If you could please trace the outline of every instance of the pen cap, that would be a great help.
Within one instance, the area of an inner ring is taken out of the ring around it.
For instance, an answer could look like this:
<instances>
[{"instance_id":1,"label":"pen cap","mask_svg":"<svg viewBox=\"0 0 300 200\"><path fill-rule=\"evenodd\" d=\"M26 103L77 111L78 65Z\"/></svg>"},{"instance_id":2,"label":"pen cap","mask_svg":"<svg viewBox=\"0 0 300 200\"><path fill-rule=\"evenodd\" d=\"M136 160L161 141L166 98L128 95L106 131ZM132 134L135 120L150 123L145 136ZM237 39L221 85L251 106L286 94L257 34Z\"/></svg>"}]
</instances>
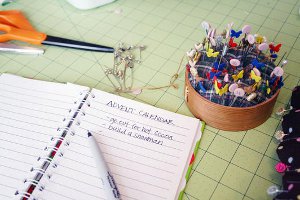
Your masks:
<instances>
[{"instance_id":1,"label":"pen cap","mask_svg":"<svg viewBox=\"0 0 300 200\"><path fill-rule=\"evenodd\" d=\"M70 4L79 9L85 10L95 8L112 2L116 0L67 0Z\"/></svg>"}]
</instances>

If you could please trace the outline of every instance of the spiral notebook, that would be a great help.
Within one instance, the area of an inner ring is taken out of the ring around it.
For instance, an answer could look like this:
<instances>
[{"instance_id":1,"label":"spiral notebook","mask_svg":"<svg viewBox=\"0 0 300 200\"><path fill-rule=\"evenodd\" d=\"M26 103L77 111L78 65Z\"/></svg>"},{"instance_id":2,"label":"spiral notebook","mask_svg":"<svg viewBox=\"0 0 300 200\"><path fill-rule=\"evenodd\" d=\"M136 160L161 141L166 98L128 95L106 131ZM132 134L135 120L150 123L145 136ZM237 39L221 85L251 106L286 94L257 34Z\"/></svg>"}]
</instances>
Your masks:
<instances>
[{"instance_id":1,"label":"spiral notebook","mask_svg":"<svg viewBox=\"0 0 300 200\"><path fill-rule=\"evenodd\" d=\"M106 199L101 184L87 140L87 130L91 131L95 137L119 188L122 199L157 200L163 199L170 200L179 199L185 186L186 173L190 170L189 164L201 136L201 129L203 125L199 120L167 111L95 89L68 83L64 84L34 80L7 74L1 74L0 80L0 199L63 200L93 200Z\"/></svg>"}]
</instances>

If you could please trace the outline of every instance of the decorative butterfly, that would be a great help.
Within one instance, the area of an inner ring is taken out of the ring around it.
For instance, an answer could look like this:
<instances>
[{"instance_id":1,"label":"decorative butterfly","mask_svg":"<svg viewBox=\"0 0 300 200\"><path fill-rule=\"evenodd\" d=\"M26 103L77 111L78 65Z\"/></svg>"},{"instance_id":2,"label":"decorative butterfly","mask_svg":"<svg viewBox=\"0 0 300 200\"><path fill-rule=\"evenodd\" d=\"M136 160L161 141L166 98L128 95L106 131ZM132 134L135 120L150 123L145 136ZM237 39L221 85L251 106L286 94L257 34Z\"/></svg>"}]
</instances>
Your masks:
<instances>
[{"instance_id":1,"label":"decorative butterfly","mask_svg":"<svg viewBox=\"0 0 300 200\"><path fill-rule=\"evenodd\" d=\"M242 31L239 31L237 32L232 29L231 32L230 36L233 37L237 38L241 36L240 35L242 34Z\"/></svg>"},{"instance_id":2,"label":"decorative butterfly","mask_svg":"<svg viewBox=\"0 0 300 200\"><path fill-rule=\"evenodd\" d=\"M239 79L243 78L244 70L241 70L238 74L234 75L232 75L232 78L234 79L234 83L235 82Z\"/></svg>"},{"instance_id":3,"label":"decorative butterfly","mask_svg":"<svg viewBox=\"0 0 300 200\"><path fill-rule=\"evenodd\" d=\"M256 83L260 82L261 78L260 76L257 76L253 70L251 70L251 74L250 75L251 79L255 80Z\"/></svg>"},{"instance_id":4,"label":"decorative butterfly","mask_svg":"<svg viewBox=\"0 0 300 200\"><path fill-rule=\"evenodd\" d=\"M217 82L218 89L219 88L221 88L222 84L223 83L218 82L218 80L216 76L213 78L213 83L216 82Z\"/></svg>"},{"instance_id":5,"label":"decorative butterfly","mask_svg":"<svg viewBox=\"0 0 300 200\"><path fill-rule=\"evenodd\" d=\"M210 48L209 48L207 52L206 51L207 57L217 57L219 54L219 52L214 52L214 50Z\"/></svg>"},{"instance_id":6,"label":"decorative butterfly","mask_svg":"<svg viewBox=\"0 0 300 200\"><path fill-rule=\"evenodd\" d=\"M271 58L277 58L279 56L276 54L271 54Z\"/></svg>"},{"instance_id":7,"label":"decorative butterfly","mask_svg":"<svg viewBox=\"0 0 300 200\"><path fill-rule=\"evenodd\" d=\"M282 44L279 44L275 46L274 45L272 42L271 44L269 44L270 51L271 53L275 52L279 52Z\"/></svg>"},{"instance_id":8,"label":"decorative butterfly","mask_svg":"<svg viewBox=\"0 0 300 200\"><path fill-rule=\"evenodd\" d=\"M211 78L218 77L223 73L220 71L216 72L210 72L210 76Z\"/></svg>"},{"instance_id":9,"label":"decorative butterfly","mask_svg":"<svg viewBox=\"0 0 300 200\"><path fill-rule=\"evenodd\" d=\"M214 83L214 87L217 95L218 94L220 96L221 96L228 91L228 84L226 84L223 88L219 88L218 85L217 81L215 81Z\"/></svg>"},{"instance_id":10,"label":"decorative butterfly","mask_svg":"<svg viewBox=\"0 0 300 200\"><path fill-rule=\"evenodd\" d=\"M258 44L262 44L260 43L264 42L264 38L260 35L257 35L259 36L256 36L256 41Z\"/></svg>"},{"instance_id":11,"label":"decorative butterfly","mask_svg":"<svg viewBox=\"0 0 300 200\"><path fill-rule=\"evenodd\" d=\"M218 72L212 71L206 74L207 75L207 79L209 80L215 77L219 77L222 73L221 71L216 71Z\"/></svg>"},{"instance_id":12,"label":"decorative butterfly","mask_svg":"<svg viewBox=\"0 0 300 200\"><path fill-rule=\"evenodd\" d=\"M226 65L225 63L221 63L219 64L218 62L214 62L213 66L215 67L213 67L215 70L222 71Z\"/></svg>"},{"instance_id":13,"label":"decorative butterfly","mask_svg":"<svg viewBox=\"0 0 300 200\"><path fill-rule=\"evenodd\" d=\"M261 70L265 65L264 63L260 62L259 63L257 59L253 59L251 64L257 68L257 69Z\"/></svg>"},{"instance_id":14,"label":"decorative butterfly","mask_svg":"<svg viewBox=\"0 0 300 200\"><path fill-rule=\"evenodd\" d=\"M198 82L197 86L201 91L206 92L207 92L202 83L203 82Z\"/></svg>"},{"instance_id":15,"label":"decorative butterfly","mask_svg":"<svg viewBox=\"0 0 300 200\"><path fill-rule=\"evenodd\" d=\"M238 44L234 42L233 38L230 38L229 42L229 46L232 47L236 47L237 45Z\"/></svg>"}]
</instances>

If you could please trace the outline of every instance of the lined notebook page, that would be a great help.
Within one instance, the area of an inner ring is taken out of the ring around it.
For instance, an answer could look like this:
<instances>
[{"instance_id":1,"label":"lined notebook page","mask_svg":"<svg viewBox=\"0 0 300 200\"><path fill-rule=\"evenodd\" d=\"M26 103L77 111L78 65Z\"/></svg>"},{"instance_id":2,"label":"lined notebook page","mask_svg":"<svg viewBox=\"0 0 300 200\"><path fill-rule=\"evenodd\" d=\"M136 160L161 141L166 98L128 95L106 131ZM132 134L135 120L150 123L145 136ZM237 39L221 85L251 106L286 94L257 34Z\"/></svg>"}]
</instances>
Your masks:
<instances>
[{"instance_id":1,"label":"lined notebook page","mask_svg":"<svg viewBox=\"0 0 300 200\"><path fill-rule=\"evenodd\" d=\"M90 130L96 138L102 151L106 161L114 177L121 194L122 199L154 200L172 200L177 197L180 183L185 174L184 169L189 162L193 144L196 134L200 134L200 125L199 120L159 109L154 107L97 90L93 89L92 92L96 98L88 97L92 106L83 108L87 112L85 116L80 119L81 123L77 130L75 136L70 137L70 144L59 164L42 194L43 199L65 199L82 200L86 199L93 200L106 199L103 192L101 184L91 151L87 139L87 130Z\"/></svg>"},{"instance_id":2,"label":"lined notebook page","mask_svg":"<svg viewBox=\"0 0 300 200\"><path fill-rule=\"evenodd\" d=\"M47 155L43 149L49 144L51 137L57 134L56 129L63 125L62 120L68 113L69 108L72 108L73 102L77 100L81 91L87 88L79 86L39 81L6 74L0 75L0 181L0 199L8 199L13 198L17 189L25 189L24 178L30 178L35 172L30 173L31 167L37 167L37 157Z\"/></svg>"}]
</instances>

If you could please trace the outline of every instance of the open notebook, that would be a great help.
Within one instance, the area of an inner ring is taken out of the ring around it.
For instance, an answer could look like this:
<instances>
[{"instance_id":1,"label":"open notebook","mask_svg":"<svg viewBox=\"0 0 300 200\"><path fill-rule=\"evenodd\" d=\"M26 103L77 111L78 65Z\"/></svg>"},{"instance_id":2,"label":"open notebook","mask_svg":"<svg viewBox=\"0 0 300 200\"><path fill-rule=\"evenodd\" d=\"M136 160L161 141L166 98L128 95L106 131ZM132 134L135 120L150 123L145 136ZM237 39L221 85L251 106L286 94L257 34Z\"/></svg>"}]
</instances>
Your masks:
<instances>
[{"instance_id":1,"label":"open notebook","mask_svg":"<svg viewBox=\"0 0 300 200\"><path fill-rule=\"evenodd\" d=\"M87 130L91 131L96 139L119 189L122 199L155 200L171 200L180 198L181 192L185 186L185 176L189 170L189 164L200 141L202 124L199 120L160 109L138 102L98 90L72 84L55 83L29 79L3 73L0 77L0 193L0 199L37 199L52 200L56 199L65 200L93 200L106 199L97 173L94 159L91 153L87 139Z\"/></svg>"}]
</instances>

